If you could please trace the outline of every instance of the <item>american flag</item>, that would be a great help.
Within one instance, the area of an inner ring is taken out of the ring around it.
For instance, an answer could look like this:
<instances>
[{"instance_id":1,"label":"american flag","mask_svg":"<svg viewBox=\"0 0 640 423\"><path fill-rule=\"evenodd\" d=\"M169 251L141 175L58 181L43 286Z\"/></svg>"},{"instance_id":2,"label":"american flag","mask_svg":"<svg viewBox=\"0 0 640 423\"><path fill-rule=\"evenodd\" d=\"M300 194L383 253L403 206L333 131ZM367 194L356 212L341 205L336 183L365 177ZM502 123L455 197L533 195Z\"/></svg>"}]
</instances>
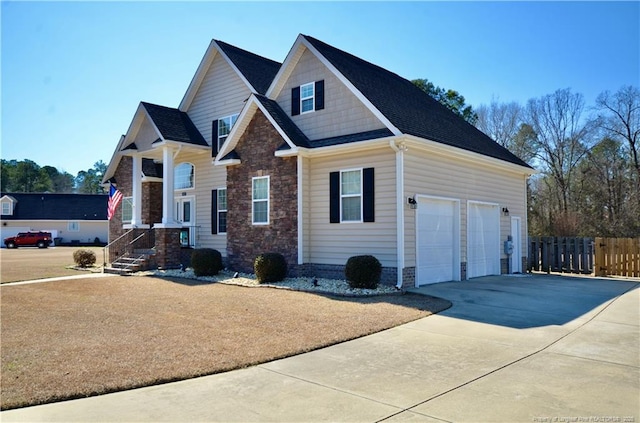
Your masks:
<instances>
[{"instance_id":1,"label":"american flag","mask_svg":"<svg viewBox=\"0 0 640 423\"><path fill-rule=\"evenodd\" d=\"M107 215L109 221L115 213L116 209L118 205L121 201L123 197L122 193L113 186L113 184L110 184Z\"/></svg>"}]
</instances>

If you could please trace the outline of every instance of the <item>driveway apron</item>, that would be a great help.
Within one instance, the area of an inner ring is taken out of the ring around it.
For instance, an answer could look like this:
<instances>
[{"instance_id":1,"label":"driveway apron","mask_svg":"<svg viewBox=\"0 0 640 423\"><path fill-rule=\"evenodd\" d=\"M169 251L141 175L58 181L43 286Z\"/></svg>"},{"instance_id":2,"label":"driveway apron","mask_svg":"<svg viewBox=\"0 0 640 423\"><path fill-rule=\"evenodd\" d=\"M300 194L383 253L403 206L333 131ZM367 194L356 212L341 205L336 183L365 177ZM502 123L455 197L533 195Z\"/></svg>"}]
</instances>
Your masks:
<instances>
[{"instance_id":1,"label":"driveway apron","mask_svg":"<svg viewBox=\"0 0 640 423\"><path fill-rule=\"evenodd\" d=\"M100 396L1 412L2 422L27 421L146 421L285 422L342 421L347 422L409 421L422 422L547 422L573 421L594 422L640 422L639 326L640 280L629 280L547 275L485 277L462 282L441 283L410 290L414 292L450 299L454 305L444 312L375 334L308 353L232 372Z\"/></svg>"}]
</instances>

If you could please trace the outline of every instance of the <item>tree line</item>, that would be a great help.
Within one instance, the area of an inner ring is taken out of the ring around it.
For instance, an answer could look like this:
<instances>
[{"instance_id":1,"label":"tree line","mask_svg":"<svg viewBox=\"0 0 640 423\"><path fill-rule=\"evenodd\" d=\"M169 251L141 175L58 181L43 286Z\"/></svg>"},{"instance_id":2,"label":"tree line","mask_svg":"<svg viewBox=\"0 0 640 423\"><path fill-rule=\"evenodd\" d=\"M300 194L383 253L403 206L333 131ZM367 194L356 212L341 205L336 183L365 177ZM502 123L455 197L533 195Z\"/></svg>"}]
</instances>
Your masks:
<instances>
[{"instance_id":1,"label":"tree line","mask_svg":"<svg viewBox=\"0 0 640 423\"><path fill-rule=\"evenodd\" d=\"M71 193L94 194L103 194L107 192L101 184L103 176L108 166L101 160L95 163L92 169L80 171L75 177L67 172L60 172L57 168L46 165L42 167L36 163L27 159L19 161L2 159L0 165L0 183L2 192L15 193Z\"/></svg>"},{"instance_id":2,"label":"tree line","mask_svg":"<svg viewBox=\"0 0 640 423\"><path fill-rule=\"evenodd\" d=\"M623 86L616 92L604 91L596 99L593 105L587 107L582 94L573 92L569 89L560 89L551 94L528 100L527 104L490 102L477 108L477 127L541 172L530 178L528 189L528 213L529 231L530 235L632 237L640 237L640 90L633 86Z\"/></svg>"},{"instance_id":3,"label":"tree line","mask_svg":"<svg viewBox=\"0 0 640 423\"><path fill-rule=\"evenodd\" d=\"M582 94L573 92L569 88L528 100L525 105L514 102L502 103L494 100L489 105L483 104L474 110L457 91L436 86L425 79L411 81L416 85L540 172L530 178L528 185L528 223L530 235L573 236L640 237L640 90L633 86L623 86L615 92L604 91L595 99L595 104L587 106Z\"/></svg>"}]
</instances>

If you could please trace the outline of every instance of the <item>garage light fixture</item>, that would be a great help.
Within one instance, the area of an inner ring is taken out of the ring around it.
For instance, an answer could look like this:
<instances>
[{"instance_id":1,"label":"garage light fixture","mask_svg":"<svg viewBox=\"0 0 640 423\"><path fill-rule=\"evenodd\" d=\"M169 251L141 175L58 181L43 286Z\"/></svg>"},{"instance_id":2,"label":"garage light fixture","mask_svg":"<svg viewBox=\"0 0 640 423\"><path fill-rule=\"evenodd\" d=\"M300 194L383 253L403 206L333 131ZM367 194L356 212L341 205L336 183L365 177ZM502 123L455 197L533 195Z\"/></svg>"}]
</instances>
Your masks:
<instances>
[{"instance_id":1,"label":"garage light fixture","mask_svg":"<svg viewBox=\"0 0 640 423\"><path fill-rule=\"evenodd\" d=\"M409 205L411 209L417 209L417 203L415 199L416 198L411 197L407 197L407 202Z\"/></svg>"},{"instance_id":2,"label":"garage light fixture","mask_svg":"<svg viewBox=\"0 0 640 423\"><path fill-rule=\"evenodd\" d=\"M505 216L509 216L509 211L507 207L503 207L502 210L503 215Z\"/></svg>"}]
</instances>

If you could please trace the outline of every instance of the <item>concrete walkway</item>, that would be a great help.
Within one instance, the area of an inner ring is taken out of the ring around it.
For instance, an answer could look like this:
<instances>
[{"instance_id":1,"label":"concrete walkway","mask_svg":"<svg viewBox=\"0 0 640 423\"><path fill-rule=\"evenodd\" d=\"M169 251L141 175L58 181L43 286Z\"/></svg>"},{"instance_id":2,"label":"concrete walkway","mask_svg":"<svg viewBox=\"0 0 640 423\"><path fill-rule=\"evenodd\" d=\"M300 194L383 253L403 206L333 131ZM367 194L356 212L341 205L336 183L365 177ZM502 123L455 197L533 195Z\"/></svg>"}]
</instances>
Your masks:
<instances>
[{"instance_id":1,"label":"concrete walkway","mask_svg":"<svg viewBox=\"0 0 640 423\"><path fill-rule=\"evenodd\" d=\"M89 398L1 412L1 422L74 421L163 422L305 422L328 421L361 422L565 422L640 422L639 328L640 281L552 276L546 276L487 277L464 282L436 284L419 289L421 293L447 298L453 302L453 307L445 312L369 336L305 354L223 374Z\"/></svg>"}]
</instances>

